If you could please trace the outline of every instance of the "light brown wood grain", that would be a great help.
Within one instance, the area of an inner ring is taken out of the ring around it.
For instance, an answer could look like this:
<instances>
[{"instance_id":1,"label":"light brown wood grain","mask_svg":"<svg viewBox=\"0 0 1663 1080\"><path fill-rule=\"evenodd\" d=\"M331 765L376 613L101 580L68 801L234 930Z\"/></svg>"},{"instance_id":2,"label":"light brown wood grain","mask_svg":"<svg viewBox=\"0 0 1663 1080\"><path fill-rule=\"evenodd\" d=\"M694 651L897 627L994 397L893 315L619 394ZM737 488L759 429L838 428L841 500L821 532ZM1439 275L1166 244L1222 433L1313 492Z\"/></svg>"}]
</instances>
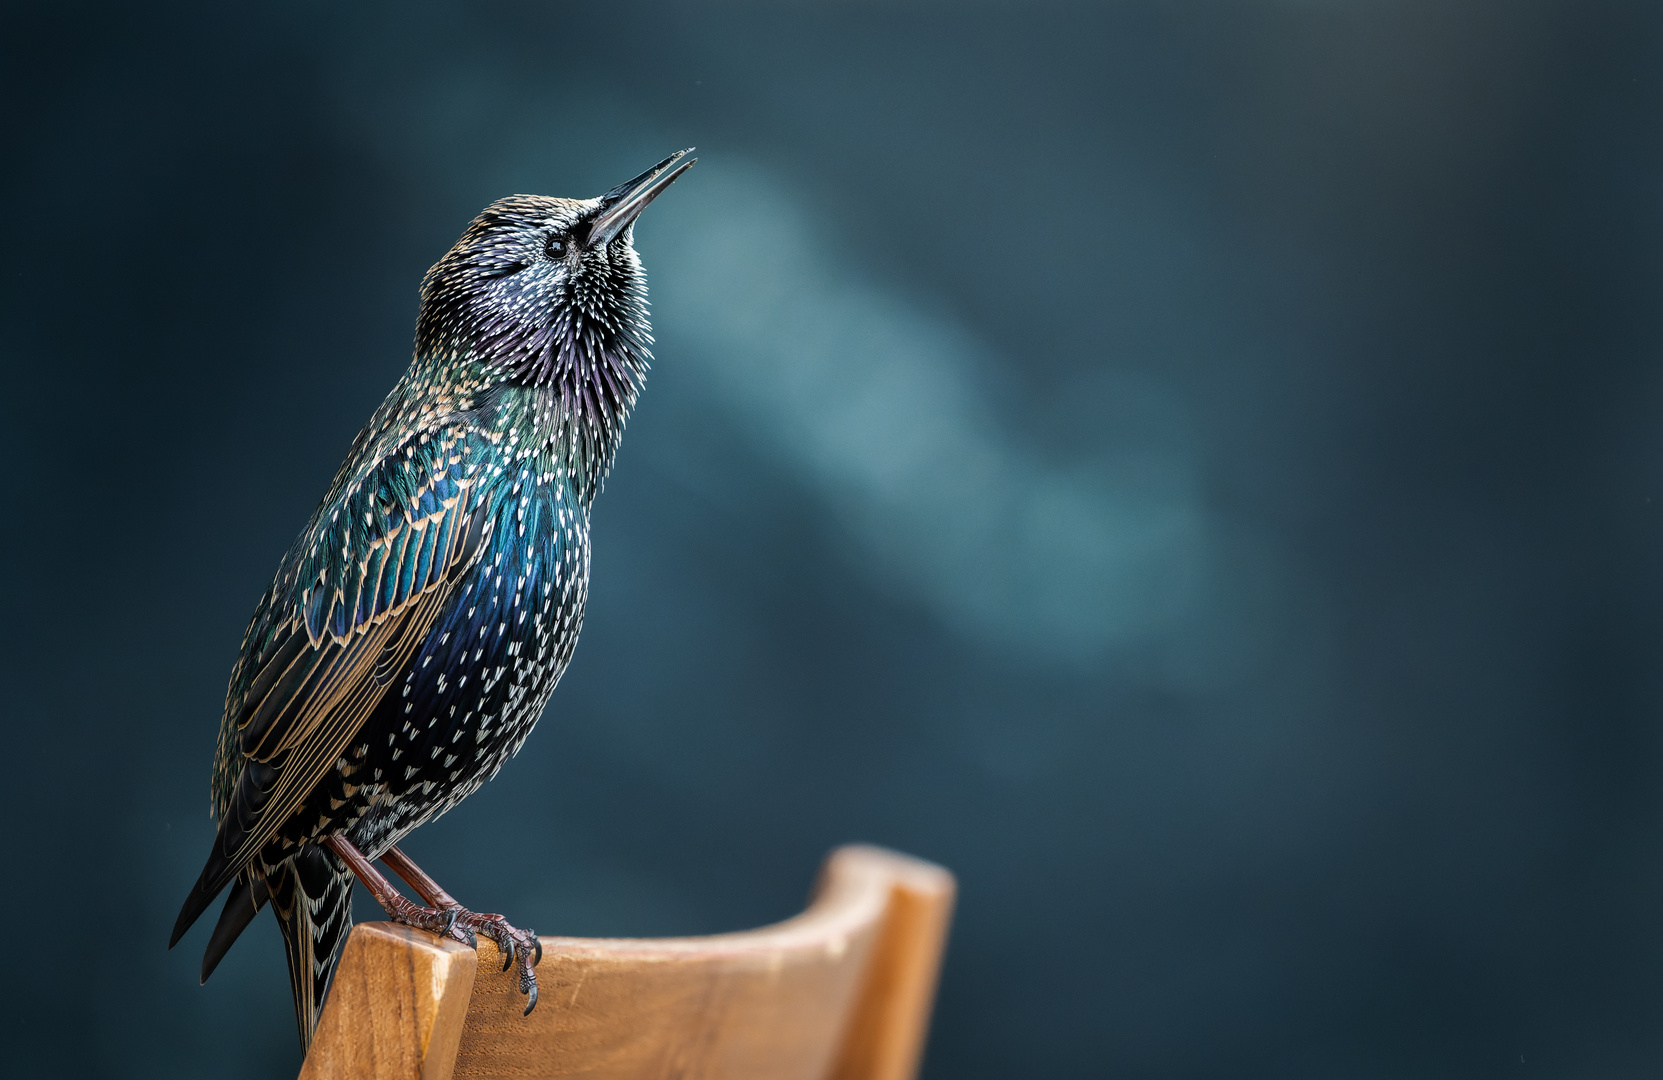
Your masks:
<instances>
[{"instance_id":1,"label":"light brown wood grain","mask_svg":"<svg viewBox=\"0 0 1663 1080\"><path fill-rule=\"evenodd\" d=\"M521 1077L579 1077L613 1080L903 1080L916 1074L954 895L953 878L942 868L877 848L850 846L828 858L809 909L784 923L740 933L677 940L542 938L541 1001L529 1018L521 1015L525 1001L490 941L481 938L478 969L453 1059L456 1080ZM343 1013L386 1008L378 995L405 1001L411 992L402 982L421 982L395 959L366 951L349 971L344 957L310 1057L353 1062L352 1071L306 1073L302 1076L400 1077L422 1075L408 1070L413 1057L382 1053L369 1056L345 1048L319 1049L338 1001ZM337 1025L327 1030L331 1039L363 1038L363 1028ZM449 951L456 947L413 931L403 931L405 948L417 937ZM354 929L354 940L384 923ZM430 1038L426 1062L441 1045Z\"/></svg>"},{"instance_id":2,"label":"light brown wood grain","mask_svg":"<svg viewBox=\"0 0 1663 1080\"><path fill-rule=\"evenodd\" d=\"M342 1080L364 1078L379 1080L450 1080L474 980L478 957L473 949L423 931L388 923L369 923L354 927L343 952L311 1046L301 1070L301 1080Z\"/></svg>"},{"instance_id":3,"label":"light brown wood grain","mask_svg":"<svg viewBox=\"0 0 1663 1080\"><path fill-rule=\"evenodd\" d=\"M888 878L891 894L882 929L849 1023L831 1080L908 1080L916 1074L923 1049L956 892L954 877L939 866L874 848L844 848L832 857L858 859L866 872Z\"/></svg>"}]
</instances>

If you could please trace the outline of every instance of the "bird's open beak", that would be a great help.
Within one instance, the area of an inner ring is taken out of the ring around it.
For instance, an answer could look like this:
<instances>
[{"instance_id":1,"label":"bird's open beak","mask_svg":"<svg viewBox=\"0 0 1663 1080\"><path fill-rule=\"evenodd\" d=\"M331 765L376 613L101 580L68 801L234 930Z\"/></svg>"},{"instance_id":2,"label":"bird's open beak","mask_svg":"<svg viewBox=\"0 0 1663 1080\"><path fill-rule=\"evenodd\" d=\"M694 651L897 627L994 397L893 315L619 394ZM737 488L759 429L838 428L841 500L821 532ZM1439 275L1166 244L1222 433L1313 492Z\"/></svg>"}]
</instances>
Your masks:
<instances>
[{"instance_id":1,"label":"bird's open beak","mask_svg":"<svg viewBox=\"0 0 1663 1080\"><path fill-rule=\"evenodd\" d=\"M627 229L651 201L698 160L690 155L694 148L689 148L670 156L639 176L603 195L601 200L605 208L592 224L587 243L590 248L604 247Z\"/></svg>"}]
</instances>

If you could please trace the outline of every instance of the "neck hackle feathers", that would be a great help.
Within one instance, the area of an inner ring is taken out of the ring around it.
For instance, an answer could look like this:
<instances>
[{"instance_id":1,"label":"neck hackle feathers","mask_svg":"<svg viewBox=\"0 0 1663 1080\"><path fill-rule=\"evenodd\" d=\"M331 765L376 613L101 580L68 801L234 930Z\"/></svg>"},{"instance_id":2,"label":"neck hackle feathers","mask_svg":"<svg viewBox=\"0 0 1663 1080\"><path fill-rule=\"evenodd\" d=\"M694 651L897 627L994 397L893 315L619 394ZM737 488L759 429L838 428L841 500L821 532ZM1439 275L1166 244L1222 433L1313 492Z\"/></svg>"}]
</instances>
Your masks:
<instances>
[{"instance_id":1,"label":"neck hackle feathers","mask_svg":"<svg viewBox=\"0 0 1663 1080\"><path fill-rule=\"evenodd\" d=\"M610 242L592 248L583 241L595 216L605 208L603 200L578 200L513 195L489 206L423 280L416 346L418 362L475 366L488 381L549 390L558 428L555 437L604 470L641 389L651 359L645 278L627 229Z\"/></svg>"}]
</instances>

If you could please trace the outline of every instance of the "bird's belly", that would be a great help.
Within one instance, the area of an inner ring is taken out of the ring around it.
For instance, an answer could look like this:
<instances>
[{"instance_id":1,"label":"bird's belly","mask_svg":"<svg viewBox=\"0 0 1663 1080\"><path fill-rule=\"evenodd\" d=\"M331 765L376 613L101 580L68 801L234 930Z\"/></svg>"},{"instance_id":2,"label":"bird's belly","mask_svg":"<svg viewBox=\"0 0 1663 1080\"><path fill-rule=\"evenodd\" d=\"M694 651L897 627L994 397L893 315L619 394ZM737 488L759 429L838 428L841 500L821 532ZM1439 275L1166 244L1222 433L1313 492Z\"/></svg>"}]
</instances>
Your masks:
<instances>
[{"instance_id":1,"label":"bird's belly","mask_svg":"<svg viewBox=\"0 0 1663 1080\"><path fill-rule=\"evenodd\" d=\"M316 791L313 837L344 830L355 845L372 859L420 824L453 807L497 772L519 749L540 716L570 658L580 628L587 590L589 561L586 530L565 529L490 551L466 574L401 677L395 679L335 771Z\"/></svg>"}]
</instances>

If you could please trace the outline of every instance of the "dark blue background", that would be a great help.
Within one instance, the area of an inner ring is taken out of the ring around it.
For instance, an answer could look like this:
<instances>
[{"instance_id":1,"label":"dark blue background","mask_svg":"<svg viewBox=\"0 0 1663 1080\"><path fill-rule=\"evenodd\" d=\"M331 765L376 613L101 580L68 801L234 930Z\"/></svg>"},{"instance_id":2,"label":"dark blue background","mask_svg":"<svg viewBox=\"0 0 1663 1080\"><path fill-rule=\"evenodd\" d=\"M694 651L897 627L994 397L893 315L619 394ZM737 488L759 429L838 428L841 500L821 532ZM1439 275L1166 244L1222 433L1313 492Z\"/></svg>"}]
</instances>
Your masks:
<instances>
[{"instance_id":1,"label":"dark blue background","mask_svg":"<svg viewBox=\"0 0 1663 1080\"><path fill-rule=\"evenodd\" d=\"M702 162L643 218L636 238L653 284L659 361L594 519L593 601L580 649L542 727L498 780L407 847L460 898L550 933L656 935L743 928L794 912L825 849L856 838L935 858L960 874L962 898L925 1071L928 1077L1653 1077L1663 1065L1663 503L1663 9L1649 3L1255 2L979 5L883 4L7 4L0 26L4 472L0 832L12 960L0 984L7 1075L288 1077L298 1064L278 935L264 918L199 990L200 930L167 954L166 933L208 845L207 774L226 676L251 605L363 421L408 361L418 279L486 201L514 191L590 196L689 143Z\"/></svg>"}]
</instances>

